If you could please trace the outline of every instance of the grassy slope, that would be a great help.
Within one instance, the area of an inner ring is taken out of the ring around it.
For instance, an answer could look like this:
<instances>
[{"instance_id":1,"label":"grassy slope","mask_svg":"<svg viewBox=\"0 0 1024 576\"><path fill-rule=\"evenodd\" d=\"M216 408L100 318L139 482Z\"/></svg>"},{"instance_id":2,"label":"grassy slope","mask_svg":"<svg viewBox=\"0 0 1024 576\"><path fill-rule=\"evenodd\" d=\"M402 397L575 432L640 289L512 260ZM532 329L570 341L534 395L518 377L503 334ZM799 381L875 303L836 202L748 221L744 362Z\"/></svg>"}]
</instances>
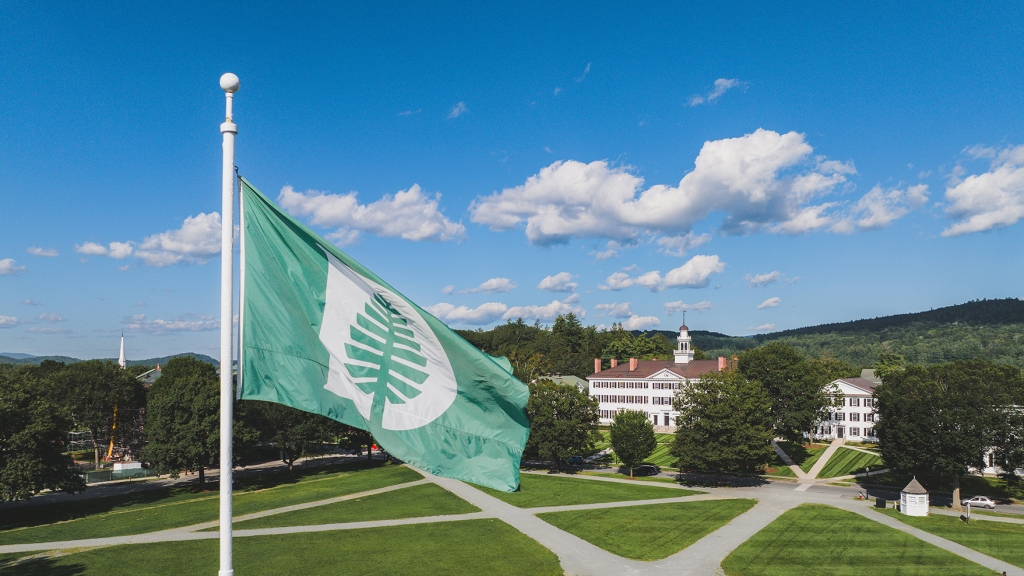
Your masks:
<instances>
[{"instance_id":1,"label":"grassy slope","mask_svg":"<svg viewBox=\"0 0 1024 576\"><path fill-rule=\"evenodd\" d=\"M864 574L909 575L932 576L936 574L956 574L962 576L994 573L982 567L923 541L850 512L822 505L804 504L785 513L735 550L723 561L722 566L728 576L803 576L809 574L828 574L832 576L859 576Z\"/></svg>"},{"instance_id":2,"label":"grassy slope","mask_svg":"<svg viewBox=\"0 0 1024 576\"><path fill-rule=\"evenodd\" d=\"M880 456L846 448L839 448L832 456L818 475L819 478L829 478L865 472L867 467L878 470L884 466Z\"/></svg>"},{"instance_id":3,"label":"grassy slope","mask_svg":"<svg viewBox=\"0 0 1024 576\"><path fill-rule=\"evenodd\" d=\"M564 505L679 497L701 493L696 491L647 485L637 485L580 479L563 476L546 476L534 474L522 474L520 490L511 494L481 487L480 489L493 496L513 505L524 508L558 505Z\"/></svg>"},{"instance_id":4,"label":"grassy slope","mask_svg":"<svg viewBox=\"0 0 1024 576\"><path fill-rule=\"evenodd\" d=\"M129 495L115 496L5 511L0 522L0 544L55 541L142 533L214 520L218 517L218 497L216 492L192 494L186 489L158 489ZM407 467L388 465L369 468L350 467L339 469L318 471L290 478L285 474L275 474L242 480L233 495L234 513L239 515L272 508L333 497L421 479L421 475Z\"/></svg>"},{"instance_id":5,"label":"grassy slope","mask_svg":"<svg viewBox=\"0 0 1024 576\"><path fill-rule=\"evenodd\" d=\"M789 442L779 442L778 444L783 450L804 472L809 472L811 468L821 455L828 447L828 445L813 445L809 448L801 445Z\"/></svg>"},{"instance_id":6,"label":"grassy slope","mask_svg":"<svg viewBox=\"0 0 1024 576\"><path fill-rule=\"evenodd\" d=\"M751 508L757 501L750 499L736 499L650 505L618 508L549 513L538 515L544 520L593 544L620 556L640 560L650 561L667 557L687 547Z\"/></svg>"},{"instance_id":7,"label":"grassy slope","mask_svg":"<svg viewBox=\"0 0 1024 576\"><path fill-rule=\"evenodd\" d=\"M377 575L446 575L516 574L561 575L562 571L556 556L533 540L499 520L475 520L394 527L259 537L237 538L234 542L234 568L237 575L295 575L310 576L346 574ZM0 569L0 575L87 575L110 576L146 574L153 576L192 574L215 574L218 564L218 542L210 540L111 547Z\"/></svg>"},{"instance_id":8,"label":"grassy slope","mask_svg":"<svg viewBox=\"0 0 1024 576\"><path fill-rule=\"evenodd\" d=\"M1024 567L1024 525L972 519L968 525L956 517L941 515L931 515L927 517L910 517L889 509L883 512L909 525L955 542L1015 565Z\"/></svg>"},{"instance_id":9,"label":"grassy slope","mask_svg":"<svg viewBox=\"0 0 1024 576\"><path fill-rule=\"evenodd\" d=\"M390 492L313 508L274 515L233 524L236 529L248 529L287 526L308 525L380 520L388 519L471 513L480 510L437 485L430 484L405 488Z\"/></svg>"}]
</instances>

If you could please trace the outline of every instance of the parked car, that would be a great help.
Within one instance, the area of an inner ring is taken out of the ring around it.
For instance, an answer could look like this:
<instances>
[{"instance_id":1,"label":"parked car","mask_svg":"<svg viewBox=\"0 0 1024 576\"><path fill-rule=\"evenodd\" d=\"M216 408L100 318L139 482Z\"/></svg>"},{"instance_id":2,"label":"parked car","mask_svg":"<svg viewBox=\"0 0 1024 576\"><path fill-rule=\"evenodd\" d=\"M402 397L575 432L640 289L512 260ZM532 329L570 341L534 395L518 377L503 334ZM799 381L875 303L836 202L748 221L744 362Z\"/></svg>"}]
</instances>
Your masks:
<instances>
[{"instance_id":1,"label":"parked car","mask_svg":"<svg viewBox=\"0 0 1024 576\"><path fill-rule=\"evenodd\" d=\"M634 475L641 476L652 476L661 472L660 467L650 464L644 464L639 466L634 469Z\"/></svg>"},{"instance_id":2,"label":"parked car","mask_svg":"<svg viewBox=\"0 0 1024 576\"><path fill-rule=\"evenodd\" d=\"M994 509L996 504L996 503L986 496L976 496L969 499L963 499L961 503L964 506L970 505L973 508L983 508Z\"/></svg>"},{"instance_id":3,"label":"parked car","mask_svg":"<svg viewBox=\"0 0 1024 576\"><path fill-rule=\"evenodd\" d=\"M572 465L581 466L585 464L585 460L581 457L583 456L575 455L568 459L568 464Z\"/></svg>"}]
</instances>

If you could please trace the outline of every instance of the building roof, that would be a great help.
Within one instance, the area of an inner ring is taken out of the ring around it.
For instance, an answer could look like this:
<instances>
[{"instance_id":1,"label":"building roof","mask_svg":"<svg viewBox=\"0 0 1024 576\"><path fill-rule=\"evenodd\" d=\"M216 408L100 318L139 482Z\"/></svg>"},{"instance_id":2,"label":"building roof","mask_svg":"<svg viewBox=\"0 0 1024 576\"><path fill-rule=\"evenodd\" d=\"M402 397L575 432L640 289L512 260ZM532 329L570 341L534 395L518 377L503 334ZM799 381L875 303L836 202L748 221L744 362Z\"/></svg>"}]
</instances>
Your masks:
<instances>
[{"instance_id":1,"label":"building roof","mask_svg":"<svg viewBox=\"0 0 1024 576\"><path fill-rule=\"evenodd\" d=\"M639 360L636 370L630 371L628 361L617 366L588 376L588 380L601 378L624 379L642 379L647 378L663 370L667 369L682 378L699 378L707 373L718 372L718 360L694 360L684 364L677 363L673 360Z\"/></svg>"},{"instance_id":2,"label":"building roof","mask_svg":"<svg viewBox=\"0 0 1024 576\"><path fill-rule=\"evenodd\" d=\"M873 392L878 383L864 378L856 377L851 378L842 378L838 380L851 386L862 390L869 394Z\"/></svg>"},{"instance_id":3,"label":"building roof","mask_svg":"<svg viewBox=\"0 0 1024 576\"><path fill-rule=\"evenodd\" d=\"M927 490L918 482L915 476L902 491L903 492L909 494L928 494Z\"/></svg>"},{"instance_id":4,"label":"building roof","mask_svg":"<svg viewBox=\"0 0 1024 576\"><path fill-rule=\"evenodd\" d=\"M875 369L862 369L860 378L862 378L876 383L877 384L882 382L875 374Z\"/></svg>"},{"instance_id":5,"label":"building roof","mask_svg":"<svg viewBox=\"0 0 1024 576\"><path fill-rule=\"evenodd\" d=\"M587 387L587 381L573 375L545 375L540 377L540 379L546 379L558 384L569 385L573 385L579 387Z\"/></svg>"}]
</instances>

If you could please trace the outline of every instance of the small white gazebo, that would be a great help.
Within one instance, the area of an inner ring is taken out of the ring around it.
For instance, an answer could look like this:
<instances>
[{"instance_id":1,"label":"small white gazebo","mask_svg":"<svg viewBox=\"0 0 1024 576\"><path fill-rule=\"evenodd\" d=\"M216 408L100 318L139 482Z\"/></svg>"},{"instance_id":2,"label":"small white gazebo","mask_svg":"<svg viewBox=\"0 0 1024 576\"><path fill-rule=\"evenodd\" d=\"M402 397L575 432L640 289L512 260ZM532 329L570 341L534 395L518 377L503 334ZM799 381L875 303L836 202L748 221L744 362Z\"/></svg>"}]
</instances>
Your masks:
<instances>
[{"instance_id":1,"label":"small white gazebo","mask_svg":"<svg viewBox=\"0 0 1024 576\"><path fill-rule=\"evenodd\" d=\"M901 492L901 512L906 515L913 516L928 516L929 498L927 490L917 481L915 476L905 488Z\"/></svg>"}]
</instances>

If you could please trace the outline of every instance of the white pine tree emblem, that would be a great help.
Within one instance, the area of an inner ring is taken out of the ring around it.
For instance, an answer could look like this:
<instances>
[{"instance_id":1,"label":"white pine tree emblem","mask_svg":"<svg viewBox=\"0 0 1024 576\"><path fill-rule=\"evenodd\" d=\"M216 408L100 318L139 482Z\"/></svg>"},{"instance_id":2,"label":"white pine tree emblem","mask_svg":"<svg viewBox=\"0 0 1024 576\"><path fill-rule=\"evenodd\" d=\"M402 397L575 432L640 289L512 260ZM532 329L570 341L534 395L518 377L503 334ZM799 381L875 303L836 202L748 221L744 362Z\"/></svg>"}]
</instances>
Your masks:
<instances>
[{"instance_id":1,"label":"white pine tree emblem","mask_svg":"<svg viewBox=\"0 0 1024 576\"><path fill-rule=\"evenodd\" d=\"M345 367L358 388L366 394L372 394L371 421L381 424L386 399L390 404L403 404L421 393L420 389L430 374L417 368L427 366L427 359L420 354L422 347L415 341L414 331L407 329L408 321L386 300L379 294L375 293L371 301L365 304L363 313L357 314L356 325L350 325L350 336L353 343L345 343L346 354L350 360L359 364L345 363Z\"/></svg>"}]
</instances>

